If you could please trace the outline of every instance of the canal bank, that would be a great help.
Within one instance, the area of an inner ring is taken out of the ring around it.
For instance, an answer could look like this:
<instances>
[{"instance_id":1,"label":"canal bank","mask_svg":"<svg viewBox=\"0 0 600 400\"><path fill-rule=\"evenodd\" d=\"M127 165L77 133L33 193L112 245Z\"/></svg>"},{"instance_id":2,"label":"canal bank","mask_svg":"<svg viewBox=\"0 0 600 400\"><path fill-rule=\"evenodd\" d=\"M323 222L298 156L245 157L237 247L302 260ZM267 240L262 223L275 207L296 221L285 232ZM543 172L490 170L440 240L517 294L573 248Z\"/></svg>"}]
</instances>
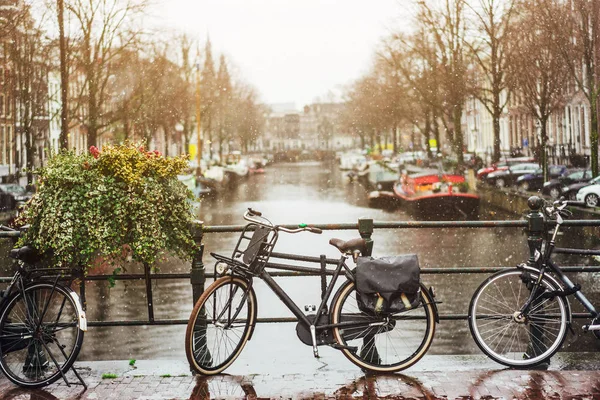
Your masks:
<instances>
[{"instance_id":1,"label":"canal bank","mask_svg":"<svg viewBox=\"0 0 600 400\"><path fill-rule=\"evenodd\" d=\"M542 196L534 193L523 193L508 189L501 189L484 185L479 185L476 192L479 194L481 201L485 208L498 210L518 218L523 217L529 209L527 202L530 197L535 195ZM596 208L591 208L570 206L569 208L573 214L572 219L577 220L600 219L600 209ZM586 236L594 237L596 238L600 237L600 227L582 227L582 233ZM545 201L552 201L546 197Z\"/></svg>"}]
</instances>

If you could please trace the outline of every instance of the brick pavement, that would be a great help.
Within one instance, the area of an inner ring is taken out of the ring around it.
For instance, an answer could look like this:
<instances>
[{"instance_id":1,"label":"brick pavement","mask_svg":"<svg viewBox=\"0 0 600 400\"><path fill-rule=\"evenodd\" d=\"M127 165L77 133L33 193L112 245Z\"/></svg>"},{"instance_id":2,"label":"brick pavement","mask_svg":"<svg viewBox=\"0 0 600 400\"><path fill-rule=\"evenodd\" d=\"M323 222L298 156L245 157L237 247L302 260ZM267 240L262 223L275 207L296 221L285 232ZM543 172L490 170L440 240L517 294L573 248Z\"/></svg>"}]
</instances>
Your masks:
<instances>
[{"instance_id":1,"label":"brick pavement","mask_svg":"<svg viewBox=\"0 0 600 400\"><path fill-rule=\"evenodd\" d=\"M79 363L78 369L90 387L85 392L81 386L68 387L61 381L43 390L27 391L10 384L4 377L0 378L0 400L25 399L47 400L52 399L86 400L137 399L208 399L217 398L236 399L240 398L255 399L267 398L302 399L486 399L600 399L600 370L572 370L531 371L479 368L475 365L470 369L446 367L441 370L410 370L403 374L380 375L375 377L364 376L357 371L329 370L298 374L221 375L214 377L195 377L181 369L168 368L177 374L173 376L162 373L158 367L155 371L121 370L114 379L102 379L102 373L118 370L109 363Z\"/></svg>"}]
</instances>

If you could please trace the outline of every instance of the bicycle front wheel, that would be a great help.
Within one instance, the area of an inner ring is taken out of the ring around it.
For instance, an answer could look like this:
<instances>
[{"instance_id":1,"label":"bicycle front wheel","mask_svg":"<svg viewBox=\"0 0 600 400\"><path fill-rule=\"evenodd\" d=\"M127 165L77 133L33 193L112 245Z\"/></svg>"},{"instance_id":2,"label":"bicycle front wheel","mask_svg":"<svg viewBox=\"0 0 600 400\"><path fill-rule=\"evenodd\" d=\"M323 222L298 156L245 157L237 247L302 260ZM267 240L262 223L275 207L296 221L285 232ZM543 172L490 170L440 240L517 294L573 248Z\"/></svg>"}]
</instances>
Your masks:
<instances>
[{"instance_id":1,"label":"bicycle front wheel","mask_svg":"<svg viewBox=\"0 0 600 400\"><path fill-rule=\"evenodd\" d=\"M251 333L255 323L256 313L256 295L246 280L236 277L226 276L217 280L205 290L196 303L187 326L185 343L187 359L190 365L198 372L205 375L215 375L226 369L240 354Z\"/></svg>"},{"instance_id":2,"label":"bicycle front wheel","mask_svg":"<svg viewBox=\"0 0 600 400\"><path fill-rule=\"evenodd\" d=\"M37 388L53 383L69 370L81 349L84 333L80 328L78 309L70 290L62 286L48 283L37 283L27 287L10 298L0 317L0 366L9 380L18 385L30 388Z\"/></svg>"},{"instance_id":3,"label":"bicycle front wheel","mask_svg":"<svg viewBox=\"0 0 600 400\"><path fill-rule=\"evenodd\" d=\"M473 338L481 350L492 359L501 364L513 367L530 367L548 360L561 346L566 335L568 312L568 306L564 298L545 296L545 293L560 289L557 284L545 275L535 294L529 310L521 315L520 310L530 296L533 285L539 277L538 272L519 269L497 272L483 282L474 294L469 307L469 325Z\"/></svg>"},{"instance_id":4,"label":"bicycle front wheel","mask_svg":"<svg viewBox=\"0 0 600 400\"><path fill-rule=\"evenodd\" d=\"M352 323L351 326L333 327L334 337L342 347L343 354L352 362L363 369L375 372L395 372L408 368L421 359L431 345L434 336L436 320L436 311L434 307L434 301L426 288L421 283L421 300L418 306L410 310L387 316L366 314L359 309L357 304L355 284L351 281L347 281L338 291L331 311L333 324Z\"/></svg>"}]
</instances>

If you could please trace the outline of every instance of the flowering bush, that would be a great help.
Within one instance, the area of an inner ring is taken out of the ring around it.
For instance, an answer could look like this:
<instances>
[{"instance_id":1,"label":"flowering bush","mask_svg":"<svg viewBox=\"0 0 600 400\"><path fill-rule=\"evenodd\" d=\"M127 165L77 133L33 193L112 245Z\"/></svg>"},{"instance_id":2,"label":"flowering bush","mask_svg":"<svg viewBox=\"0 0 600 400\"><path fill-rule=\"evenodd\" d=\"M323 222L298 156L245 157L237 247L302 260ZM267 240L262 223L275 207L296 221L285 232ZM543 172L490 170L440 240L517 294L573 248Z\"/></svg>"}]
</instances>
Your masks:
<instances>
[{"instance_id":1,"label":"flowering bush","mask_svg":"<svg viewBox=\"0 0 600 400\"><path fill-rule=\"evenodd\" d=\"M192 193L176 178L187 166L187 157L164 157L158 152L148 152L142 147L127 144L104 147L102 152L92 145L89 154L78 155L73 152L61 152L50 159L47 166L36 171L39 176L39 190L29 202L20 218L21 222L31 225L19 242L31 244L41 251L52 250L56 264L89 266L96 257L101 256L113 263L129 257L135 261L153 263L161 253L168 251L182 258L188 258L193 250L194 243L190 230L193 215L187 199L193 198Z\"/></svg>"}]
</instances>

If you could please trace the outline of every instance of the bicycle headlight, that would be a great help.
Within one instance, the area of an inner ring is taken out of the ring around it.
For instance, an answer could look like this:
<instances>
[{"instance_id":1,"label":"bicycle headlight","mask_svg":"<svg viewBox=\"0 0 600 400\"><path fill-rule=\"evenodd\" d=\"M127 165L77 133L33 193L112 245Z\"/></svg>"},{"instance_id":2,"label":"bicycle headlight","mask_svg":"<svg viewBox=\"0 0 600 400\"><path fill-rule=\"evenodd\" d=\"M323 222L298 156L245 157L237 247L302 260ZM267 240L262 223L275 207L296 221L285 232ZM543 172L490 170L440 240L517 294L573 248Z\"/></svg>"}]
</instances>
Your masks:
<instances>
[{"instance_id":1,"label":"bicycle headlight","mask_svg":"<svg viewBox=\"0 0 600 400\"><path fill-rule=\"evenodd\" d=\"M564 187L560 190L563 192L565 192L569 191L569 187Z\"/></svg>"},{"instance_id":2,"label":"bicycle headlight","mask_svg":"<svg viewBox=\"0 0 600 400\"><path fill-rule=\"evenodd\" d=\"M223 262L218 262L215 266L215 270L217 274L222 275L227 269L227 264Z\"/></svg>"},{"instance_id":3,"label":"bicycle headlight","mask_svg":"<svg viewBox=\"0 0 600 400\"><path fill-rule=\"evenodd\" d=\"M542 185L545 187L549 186L550 184L551 186L551 182L549 181L547 182L546 182Z\"/></svg>"}]
</instances>

